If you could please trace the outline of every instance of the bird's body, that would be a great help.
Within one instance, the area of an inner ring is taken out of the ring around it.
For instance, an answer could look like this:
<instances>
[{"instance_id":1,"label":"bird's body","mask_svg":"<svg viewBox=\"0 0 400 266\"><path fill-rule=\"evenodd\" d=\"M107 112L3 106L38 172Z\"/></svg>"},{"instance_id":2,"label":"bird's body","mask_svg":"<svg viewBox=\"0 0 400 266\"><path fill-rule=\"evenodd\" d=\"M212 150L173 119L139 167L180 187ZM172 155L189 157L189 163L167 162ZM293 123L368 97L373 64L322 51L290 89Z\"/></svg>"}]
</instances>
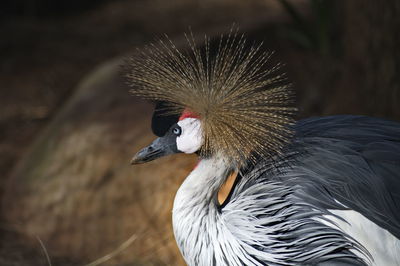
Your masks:
<instances>
[{"instance_id":1,"label":"bird's body","mask_svg":"<svg viewBox=\"0 0 400 266\"><path fill-rule=\"evenodd\" d=\"M210 52L210 45L207 39L203 49L197 48L193 40L188 40L190 52L182 52L172 43L160 42L161 49L153 46L132 60L132 71L127 75L133 83L132 94L159 102L153 121L153 131L160 137L136 154L131 163L144 163L166 155L182 152L199 154L200 162L185 180L176 195L173 210L173 222L175 237L183 256L188 264L198 266L221 265L372 265L383 266L400 265L400 123L359 116L337 116L307 119L294 123L293 93L282 75L276 73L279 67L266 68L269 54L262 51L260 46L253 46L246 50L245 39L236 35L221 39L214 54ZM226 200L221 205L218 200L218 192L232 172L238 172L238 176ZM167 125L159 126L158 113L169 114Z\"/></svg>"},{"instance_id":2,"label":"bird's body","mask_svg":"<svg viewBox=\"0 0 400 266\"><path fill-rule=\"evenodd\" d=\"M286 150L287 154L277 162L262 160L253 169L243 172L226 203L220 206L216 198L218 190L231 169L229 163L218 157L202 160L184 182L176 194L173 212L173 221L176 240L188 265L365 265L400 265L400 127L398 123L365 117L347 116L335 116L302 120L295 125L295 137Z\"/></svg>"}]
</instances>

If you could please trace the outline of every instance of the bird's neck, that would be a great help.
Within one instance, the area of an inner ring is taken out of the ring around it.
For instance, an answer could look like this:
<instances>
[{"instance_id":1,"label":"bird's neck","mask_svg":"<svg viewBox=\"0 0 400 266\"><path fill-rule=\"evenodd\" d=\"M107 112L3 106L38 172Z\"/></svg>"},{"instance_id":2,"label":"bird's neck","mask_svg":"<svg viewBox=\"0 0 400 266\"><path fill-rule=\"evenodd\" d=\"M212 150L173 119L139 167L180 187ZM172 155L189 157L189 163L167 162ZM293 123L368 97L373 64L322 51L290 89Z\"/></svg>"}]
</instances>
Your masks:
<instances>
[{"instance_id":1,"label":"bird's neck","mask_svg":"<svg viewBox=\"0 0 400 266\"><path fill-rule=\"evenodd\" d=\"M191 206L195 206L199 205L206 206L210 205L214 206L216 202L219 189L229 175L232 168L230 166L222 156L216 156L206 159L202 159L195 168L186 178L178 190L175 198L173 211L180 211L188 208Z\"/></svg>"},{"instance_id":2,"label":"bird's neck","mask_svg":"<svg viewBox=\"0 0 400 266\"><path fill-rule=\"evenodd\" d=\"M211 158L201 160L195 169L189 175L182 184L177 192L174 203L173 212L173 224L175 237L183 255L188 260L189 255L186 251L192 252L193 248L189 246L201 240L200 237L207 237L206 230L213 230L209 226L215 224L209 221L212 219L218 219L219 215L219 206L217 196L219 189L226 179L230 172L231 168L224 158L220 156L216 156Z\"/></svg>"}]
</instances>

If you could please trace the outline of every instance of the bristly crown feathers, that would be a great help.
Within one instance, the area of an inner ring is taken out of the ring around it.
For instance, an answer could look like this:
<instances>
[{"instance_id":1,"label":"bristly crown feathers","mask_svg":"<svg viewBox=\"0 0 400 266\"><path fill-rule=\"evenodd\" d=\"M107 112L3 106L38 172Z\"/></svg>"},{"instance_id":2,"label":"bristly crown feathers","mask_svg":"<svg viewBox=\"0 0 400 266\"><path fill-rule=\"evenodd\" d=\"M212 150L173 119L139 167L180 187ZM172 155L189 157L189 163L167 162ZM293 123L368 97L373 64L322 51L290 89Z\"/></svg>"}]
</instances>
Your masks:
<instances>
[{"instance_id":1,"label":"bristly crown feathers","mask_svg":"<svg viewBox=\"0 0 400 266\"><path fill-rule=\"evenodd\" d=\"M206 36L204 43L201 47L196 46L193 35L189 36L185 35L189 48L185 51L178 49L174 43L167 38L159 41L158 45L151 44L129 59L128 83L132 86L131 93L146 99L167 102L169 107L168 112L177 114L186 109L200 117L204 143L201 149L201 155L220 153L238 167L261 156L271 157L279 154L283 146L289 141L292 134L290 129L296 109L293 105L293 93L286 79L284 74L280 74L280 64L267 68L272 53L262 51L262 44L248 46L243 35L231 31L227 37L222 36L214 49L211 49L210 41Z\"/></svg>"}]
</instances>

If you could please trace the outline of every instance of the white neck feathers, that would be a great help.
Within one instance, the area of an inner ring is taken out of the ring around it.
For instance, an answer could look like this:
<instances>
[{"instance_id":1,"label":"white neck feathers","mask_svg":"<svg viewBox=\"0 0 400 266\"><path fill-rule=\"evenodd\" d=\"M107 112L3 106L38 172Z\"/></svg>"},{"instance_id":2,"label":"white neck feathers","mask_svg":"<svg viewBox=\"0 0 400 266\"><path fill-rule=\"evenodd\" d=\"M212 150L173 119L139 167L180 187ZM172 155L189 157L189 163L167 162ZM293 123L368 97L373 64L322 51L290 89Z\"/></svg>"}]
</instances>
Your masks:
<instances>
[{"instance_id":1,"label":"white neck feathers","mask_svg":"<svg viewBox=\"0 0 400 266\"><path fill-rule=\"evenodd\" d=\"M185 180L177 192L174 203L173 210L173 225L175 237L183 256L190 266L194 259L196 249L199 253L210 252L209 256L201 256L204 258L213 258L211 253L215 251L211 245L209 236L216 235L217 228L211 228L219 223L214 221L220 217L217 200L217 195L219 188L225 180L230 169L221 157L206 159L201 160L195 169L189 175ZM204 263L212 266L212 261ZM215 219L210 222L209 219Z\"/></svg>"}]
</instances>

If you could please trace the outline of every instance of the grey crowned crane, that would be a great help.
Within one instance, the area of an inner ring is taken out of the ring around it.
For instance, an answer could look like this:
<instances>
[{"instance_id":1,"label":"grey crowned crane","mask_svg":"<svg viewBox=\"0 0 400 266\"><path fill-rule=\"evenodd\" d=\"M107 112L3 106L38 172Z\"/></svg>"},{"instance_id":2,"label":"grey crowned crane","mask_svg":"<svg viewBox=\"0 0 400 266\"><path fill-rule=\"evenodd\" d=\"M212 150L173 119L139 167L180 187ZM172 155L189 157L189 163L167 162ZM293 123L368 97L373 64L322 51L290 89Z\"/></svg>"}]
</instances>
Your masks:
<instances>
[{"instance_id":1,"label":"grey crowned crane","mask_svg":"<svg viewBox=\"0 0 400 266\"><path fill-rule=\"evenodd\" d=\"M132 164L142 163L175 153L198 153L199 163L185 180L177 192L173 208L173 226L175 238L187 265L377 265L381 266L400 265L400 124L382 119L347 115L312 118L294 122L293 93L277 65L268 68L270 54L262 51L261 44L248 47L244 37L233 33L211 48L209 39L201 49L195 45L193 38L187 38L190 49L181 52L169 39L148 47L130 59L130 69L127 75L133 95L159 102L153 120L153 129L160 137L133 157ZM223 200L219 197L221 189L228 187L229 193Z\"/></svg>"}]
</instances>

